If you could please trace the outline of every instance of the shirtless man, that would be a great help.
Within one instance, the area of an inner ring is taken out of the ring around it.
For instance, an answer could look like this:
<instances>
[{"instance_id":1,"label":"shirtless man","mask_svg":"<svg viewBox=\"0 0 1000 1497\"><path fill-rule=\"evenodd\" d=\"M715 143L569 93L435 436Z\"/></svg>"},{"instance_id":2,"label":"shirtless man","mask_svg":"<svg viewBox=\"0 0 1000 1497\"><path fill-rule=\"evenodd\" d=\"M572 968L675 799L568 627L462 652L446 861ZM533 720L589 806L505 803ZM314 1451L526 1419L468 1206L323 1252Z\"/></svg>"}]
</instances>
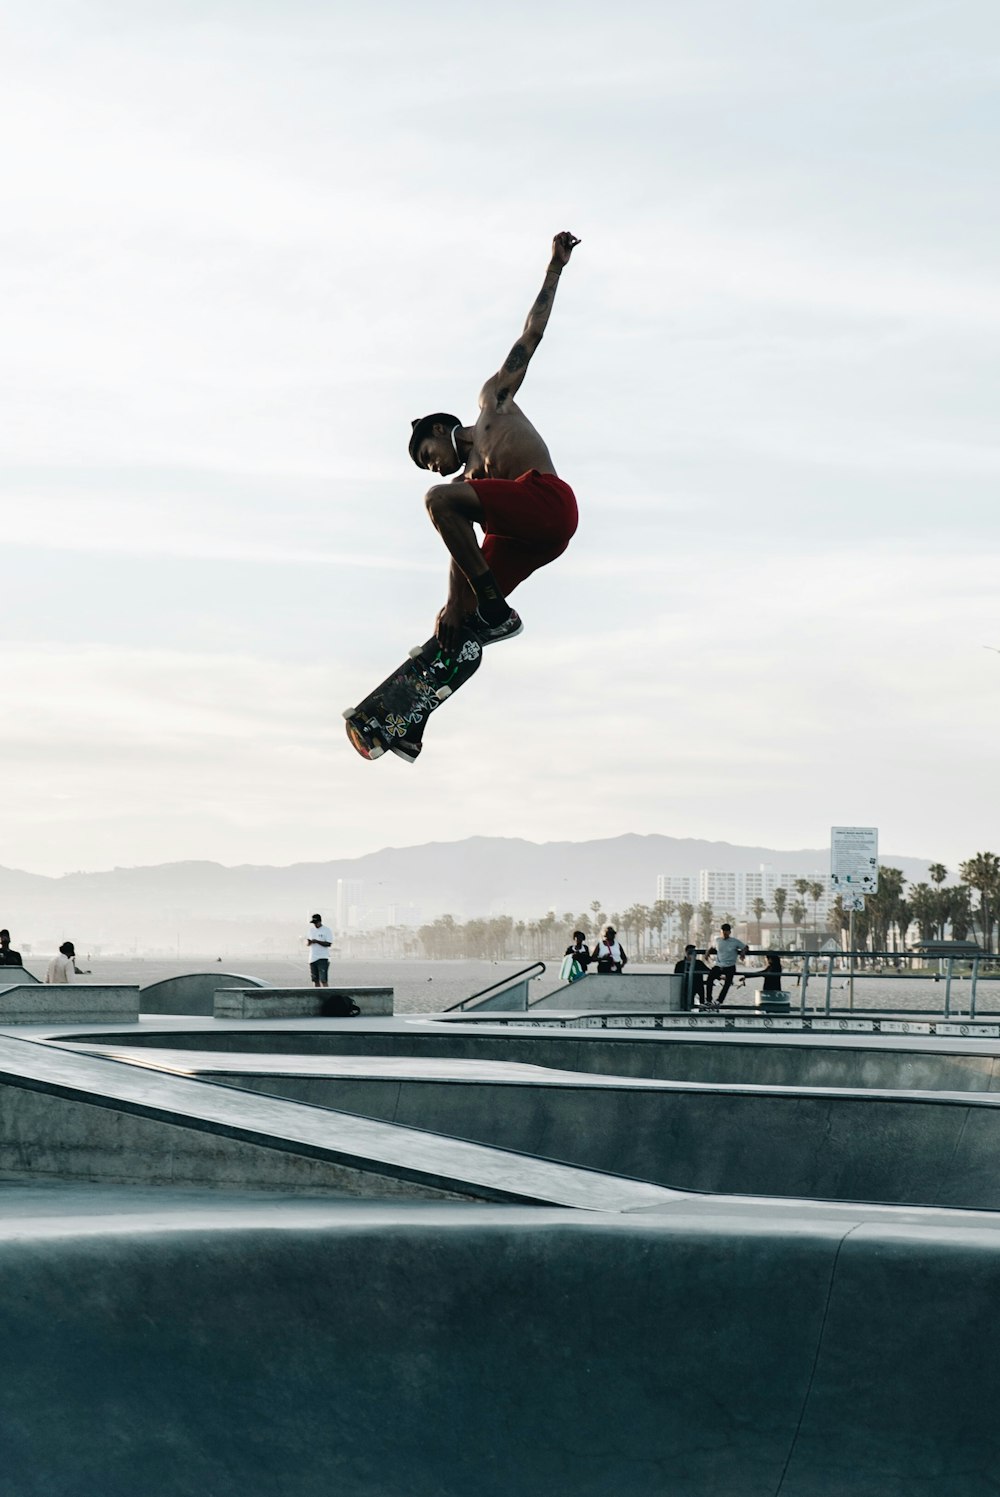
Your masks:
<instances>
[{"instance_id":1,"label":"shirtless man","mask_svg":"<svg viewBox=\"0 0 1000 1497\"><path fill-rule=\"evenodd\" d=\"M577 527L577 504L571 488L557 476L547 446L514 399L547 324L559 278L579 240L567 231L554 238L550 264L521 336L498 372L487 381L479 395L479 416L474 426L463 426L458 417L440 411L413 422L408 451L417 466L444 476L464 470L448 483L435 484L426 493L427 512L452 556L448 597L436 620L436 634L445 648L455 645L462 628L471 626L484 645L512 638L524 629L521 619L505 600L517 584L564 552ZM477 543L474 524L484 531L482 547Z\"/></svg>"}]
</instances>

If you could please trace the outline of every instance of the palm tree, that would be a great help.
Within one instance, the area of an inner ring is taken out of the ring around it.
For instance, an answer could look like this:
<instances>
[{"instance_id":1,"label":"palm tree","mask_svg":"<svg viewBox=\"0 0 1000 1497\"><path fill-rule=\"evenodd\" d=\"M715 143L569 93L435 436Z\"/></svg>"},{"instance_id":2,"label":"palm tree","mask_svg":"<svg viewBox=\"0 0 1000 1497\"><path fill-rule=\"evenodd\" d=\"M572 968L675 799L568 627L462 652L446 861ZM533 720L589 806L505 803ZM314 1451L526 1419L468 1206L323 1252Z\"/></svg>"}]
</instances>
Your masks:
<instances>
[{"instance_id":1,"label":"palm tree","mask_svg":"<svg viewBox=\"0 0 1000 1497\"><path fill-rule=\"evenodd\" d=\"M932 890L927 883L922 882L912 886L910 892L909 907L911 916L918 926L921 941L926 942L934 940L937 934L938 923L941 904L937 890Z\"/></svg>"},{"instance_id":2,"label":"palm tree","mask_svg":"<svg viewBox=\"0 0 1000 1497\"><path fill-rule=\"evenodd\" d=\"M994 920L993 911L996 901L1000 900L1000 856L990 852L981 852L962 863L959 870L961 881L979 893L979 917L982 928L984 949L988 952L992 951L992 931Z\"/></svg>"},{"instance_id":3,"label":"palm tree","mask_svg":"<svg viewBox=\"0 0 1000 1497\"><path fill-rule=\"evenodd\" d=\"M894 953L901 945L905 950L907 933L913 918L912 905L902 898L897 901L894 913L894 926L893 947Z\"/></svg>"},{"instance_id":4,"label":"palm tree","mask_svg":"<svg viewBox=\"0 0 1000 1497\"><path fill-rule=\"evenodd\" d=\"M695 906L688 902L680 902L677 913L681 926L682 940L684 944L690 943L690 932L691 924L695 914Z\"/></svg>"},{"instance_id":5,"label":"palm tree","mask_svg":"<svg viewBox=\"0 0 1000 1497\"><path fill-rule=\"evenodd\" d=\"M937 896L938 923L937 938L944 940L944 928L947 917L947 901L941 888L947 876L948 871L944 864L938 863L929 864L928 874L935 886L935 892Z\"/></svg>"},{"instance_id":6,"label":"palm tree","mask_svg":"<svg viewBox=\"0 0 1000 1497\"><path fill-rule=\"evenodd\" d=\"M801 900L797 900L791 905L790 912L795 934L795 942L798 947L798 932L806 917L806 909Z\"/></svg>"},{"instance_id":7,"label":"palm tree","mask_svg":"<svg viewBox=\"0 0 1000 1497\"><path fill-rule=\"evenodd\" d=\"M698 920L698 934L703 945L707 945L711 937L714 918L713 906L710 902L706 901L699 904L697 912Z\"/></svg>"},{"instance_id":8,"label":"palm tree","mask_svg":"<svg viewBox=\"0 0 1000 1497\"><path fill-rule=\"evenodd\" d=\"M677 904L672 900L661 900L656 901L653 906L654 927L657 933L659 954L663 956L664 946L664 929L677 911Z\"/></svg>"},{"instance_id":9,"label":"palm tree","mask_svg":"<svg viewBox=\"0 0 1000 1497\"><path fill-rule=\"evenodd\" d=\"M762 919L767 907L765 900L758 895L752 902L752 908L757 924L757 944L759 947L762 943Z\"/></svg>"},{"instance_id":10,"label":"palm tree","mask_svg":"<svg viewBox=\"0 0 1000 1497\"><path fill-rule=\"evenodd\" d=\"M648 957L649 949L649 943L648 938L652 936L655 926L655 920L654 913L651 907L640 904L637 908L637 918L640 929L643 958Z\"/></svg>"},{"instance_id":11,"label":"palm tree","mask_svg":"<svg viewBox=\"0 0 1000 1497\"><path fill-rule=\"evenodd\" d=\"M843 947L843 933L850 930L850 912L845 909L842 894L837 894L831 903L828 922L839 937Z\"/></svg>"},{"instance_id":12,"label":"palm tree","mask_svg":"<svg viewBox=\"0 0 1000 1497\"><path fill-rule=\"evenodd\" d=\"M879 865L877 893L865 895L866 911L870 921L873 949L884 951L888 949L889 929L896 918L897 909L902 899L902 892L906 879L900 869Z\"/></svg>"},{"instance_id":13,"label":"palm tree","mask_svg":"<svg viewBox=\"0 0 1000 1497\"><path fill-rule=\"evenodd\" d=\"M971 896L969 887L963 884L948 887L940 891L944 904L943 920L951 924L952 939L958 941L966 940L973 925L973 913L971 907Z\"/></svg>"},{"instance_id":14,"label":"palm tree","mask_svg":"<svg viewBox=\"0 0 1000 1497\"><path fill-rule=\"evenodd\" d=\"M814 933L817 946L819 941L818 914L818 904L823 897L825 892L823 883L819 881L811 881L808 886L809 895L814 904Z\"/></svg>"},{"instance_id":15,"label":"palm tree","mask_svg":"<svg viewBox=\"0 0 1000 1497\"><path fill-rule=\"evenodd\" d=\"M787 892L783 887L775 888L772 898L773 907L778 920L779 928L779 947L783 947L783 925L788 897Z\"/></svg>"}]
</instances>

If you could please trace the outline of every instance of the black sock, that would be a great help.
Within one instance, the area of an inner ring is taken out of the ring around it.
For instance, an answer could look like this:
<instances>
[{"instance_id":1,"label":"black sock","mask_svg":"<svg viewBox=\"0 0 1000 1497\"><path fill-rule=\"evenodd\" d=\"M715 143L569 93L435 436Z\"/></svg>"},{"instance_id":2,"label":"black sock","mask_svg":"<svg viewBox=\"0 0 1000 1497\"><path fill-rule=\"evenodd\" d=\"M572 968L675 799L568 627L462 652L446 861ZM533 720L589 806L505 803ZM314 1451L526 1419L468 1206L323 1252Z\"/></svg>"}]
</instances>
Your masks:
<instances>
[{"instance_id":1,"label":"black sock","mask_svg":"<svg viewBox=\"0 0 1000 1497\"><path fill-rule=\"evenodd\" d=\"M500 624L509 616L511 610L500 591L491 570L471 579L477 596L478 612L488 624Z\"/></svg>"}]
</instances>

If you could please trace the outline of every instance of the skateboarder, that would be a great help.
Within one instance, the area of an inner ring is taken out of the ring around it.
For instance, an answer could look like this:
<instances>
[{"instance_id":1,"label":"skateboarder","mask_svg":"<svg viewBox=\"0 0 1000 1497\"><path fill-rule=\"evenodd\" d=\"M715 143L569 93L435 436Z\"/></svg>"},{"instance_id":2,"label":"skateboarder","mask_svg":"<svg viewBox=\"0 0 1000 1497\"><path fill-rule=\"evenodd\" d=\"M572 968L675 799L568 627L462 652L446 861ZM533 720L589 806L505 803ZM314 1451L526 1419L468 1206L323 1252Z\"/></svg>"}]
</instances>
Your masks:
<instances>
[{"instance_id":1,"label":"skateboarder","mask_svg":"<svg viewBox=\"0 0 1000 1497\"><path fill-rule=\"evenodd\" d=\"M448 597L436 620L436 634L443 646L452 648L468 620L484 645L512 638L523 630L521 619L505 600L517 584L564 552L577 527L577 504L571 487L557 476L547 446L514 399L546 327L559 278L579 240L569 232L561 232L553 241L551 261L522 333L501 368L484 384L479 397L479 415L474 425L464 427L457 416L439 412L414 421L408 449L416 466L445 476L464 469L458 479L432 486L426 494L427 511L452 557ZM473 525L485 531L482 547L477 542Z\"/></svg>"}]
</instances>

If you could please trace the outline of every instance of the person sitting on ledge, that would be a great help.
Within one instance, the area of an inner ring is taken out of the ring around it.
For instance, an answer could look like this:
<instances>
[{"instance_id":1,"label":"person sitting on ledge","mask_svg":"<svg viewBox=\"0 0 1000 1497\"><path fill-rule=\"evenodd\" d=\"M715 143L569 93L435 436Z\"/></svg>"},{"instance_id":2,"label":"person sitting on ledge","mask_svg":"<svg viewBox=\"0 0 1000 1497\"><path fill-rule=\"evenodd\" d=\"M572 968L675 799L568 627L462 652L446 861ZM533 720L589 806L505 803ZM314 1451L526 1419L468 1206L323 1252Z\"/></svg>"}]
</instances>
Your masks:
<instances>
[{"instance_id":1,"label":"person sitting on ledge","mask_svg":"<svg viewBox=\"0 0 1000 1497\"><path fill-rule=\"evenodd\" d=\"M700 1006L705 1004L704 978L711 970L698 956L695 944L690 943L685 946L684 955L674 966L674 973L684 975L685 979L683 987L684 1005L686 1009L691 1009L696 1001Z\"/></svg>"}]
</instances>

